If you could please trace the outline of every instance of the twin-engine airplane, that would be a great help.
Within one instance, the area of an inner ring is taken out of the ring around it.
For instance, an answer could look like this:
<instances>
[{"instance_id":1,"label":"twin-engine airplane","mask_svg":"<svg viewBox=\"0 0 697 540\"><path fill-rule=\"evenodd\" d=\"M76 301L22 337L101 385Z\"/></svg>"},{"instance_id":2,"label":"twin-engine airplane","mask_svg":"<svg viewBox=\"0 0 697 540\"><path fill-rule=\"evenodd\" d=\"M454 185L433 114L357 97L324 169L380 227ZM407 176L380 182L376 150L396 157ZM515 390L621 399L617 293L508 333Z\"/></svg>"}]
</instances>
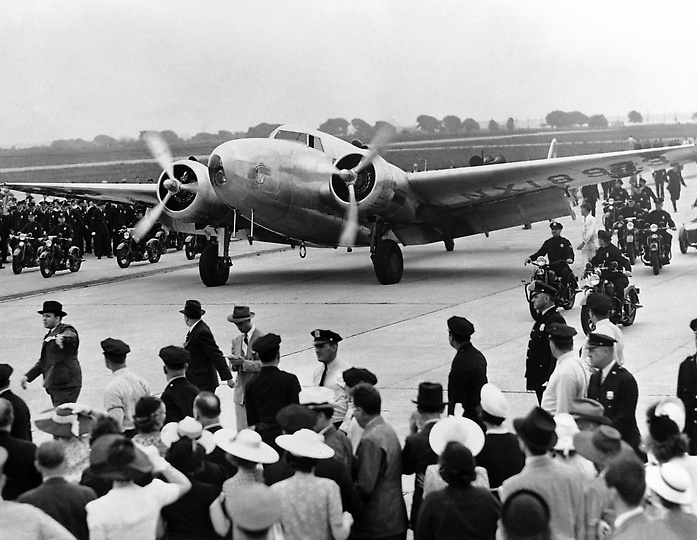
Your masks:
<instances>
[{"instance_id":1,"label":"twin-engine airplane","mask_svg":"<svg viewBox=\"0 0 697 540\"><path fill-rule=\"evenodd\" d=\"M210 155L207 166L192 159L171 160L167 149L150 142L151 149L164 169L156 184L119 184L9 183L4 186L14 190L56 196L145 204L154 207L142 227L141 235L160 215L164 223L178 230L191 232L212 226L217 232L217 241L208 245L200 257L199 274L205 286L220 286L227 282L230 267L229 246L231 237L242 229L254 240L315 247L369 246L376 277L382 285L400 282L403 272L403 258L399 243L404 246L443 242L450 252L457 238L573 214L563 188L602 182L614 177L622 178L697 160L697 149L691 145L558 158L551 151L548 159L417 172L405 172L378 155L379 144L365 149L319 131L285 125L276 129L267 139L238 139L222 143Z\"/></svg>"}]
</instances>

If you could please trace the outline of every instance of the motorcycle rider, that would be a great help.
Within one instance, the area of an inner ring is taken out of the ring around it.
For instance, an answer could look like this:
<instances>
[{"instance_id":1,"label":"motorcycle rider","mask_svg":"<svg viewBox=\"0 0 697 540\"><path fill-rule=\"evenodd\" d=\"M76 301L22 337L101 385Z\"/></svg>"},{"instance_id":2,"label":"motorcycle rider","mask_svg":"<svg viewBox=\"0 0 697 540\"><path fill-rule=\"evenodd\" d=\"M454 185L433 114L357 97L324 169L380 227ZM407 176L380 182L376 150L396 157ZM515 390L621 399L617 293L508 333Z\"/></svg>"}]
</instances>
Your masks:
<instances>
[{"instance_id":1,"label":"motorcycle rider","mask_svg":"<svg viewBox=\"0 0 697 540\"><path fill-rule=\"evenodd\" d=\"M61 211L57 216L57 224L48 232L49 236L56 236L60 244L60 257L59 264L64 258L72 242L73 234L73 229L66 221L66 215Z\"/></svg>"},{"instance_id":2,"label":"motorcycle rider","mask_svg":"<svg viewBox=\"0 0 697 540\"><path fill-rule=\"evenodd\" d=\"M649 213L646 217L646 222L648 225L655 224L660 226L661 222L672 230L676 230L676 226L671 216L667 211L663 210L663 206L664 198L656 198L656 209ZM659 233L663 239L664 243L667 248L666 259L669 259L671 253L672 235L665 229L659 229Z\"/></svg>"},{"instance_id":3,"label":"motorcycle rider","mask_svg":"<svg viewBox=\"0 0 697 540\"><path fill-rule=\"evenodd\" d=\"M619 177L615 179L615 184L613 188L610 193L610 197L614 200L616 207L620 207L624 205L629 198L629 195L627 191L623 186L623 181Z\"/></svg>"},{"instance_id":4,"label":"motorcycle rider","mask_svg":"<svg viewBox=\"0 0 697 540\"><path fill-rule=\"evenodd\" d=\"M616 229L618 224L625 221L629 218L635 218L639 219L645 217L645 213L641 207L637 204L637 196L628 198L626 205L620 209L617 215L617 222L615 223ZM618 243L624 252L626 251L625 240L626 232L626 228L618 228Z\"/></svg>"},{"instance_id":5,"label":"motorcycle rider","mask_svg":"<svg viewBox=\"0 0 697 540\"><path fill-rule=\"evenodd\" d=\"M542 256L547 256L549 263L549 268L553 270L560 278L564 284L569 284L569 279L572 274L569 264L574 263L574 253L571 241L560 235L564 225L555 221L551 221L550 226L552 237L546 240L538 251L529 256L525 261L525 264L529 264L534 260Z\"/></svg>"},{"instance_id":6,"label":"motorcycle rider","mask_svg":"<svg viewBox=\"0 0 697 540\"><path fill-rule=\"evenodd\" d=\"M20 232L27 234L31 234L35 240L44 235L44 230L40 223L36 220L36 216L35 212L31 212L27 214L28 218L28 222L21 228Z\"/></svg>"},{"instance_id":7,"label":"motorcycle rider","mask_svg":"<svg viewBox=\"0 0 697 540\"><path fill-rule=\"evenodd\" d=\"M651 210L651 201L655 202L657 198L652 189L647 185L647 181L641 176L639 179L639 186L637 191L635 195L637 198L638 205L647 212Z\"/></svg>"},{"instance_id":8,"label":"motorcycle rider","mask_svg":"<svg viewBox=\"0 0 697 540\"><path fill-rule=\"evenodd\" d=\"M624 297L624 289L629 285L628 275L631 276L631 266L629 262L623 255L619 248L612 243L612 233L601 229L598 233L598 239L600 246L597 251L595 256L590 260L590 264L594 267L602 266L606 268L602 273L601 278L606 279L614 284L615 288L615 295L622 301ZM617 270L611 269L611 262L617 262Z\"/></svg>"}]
</instances>

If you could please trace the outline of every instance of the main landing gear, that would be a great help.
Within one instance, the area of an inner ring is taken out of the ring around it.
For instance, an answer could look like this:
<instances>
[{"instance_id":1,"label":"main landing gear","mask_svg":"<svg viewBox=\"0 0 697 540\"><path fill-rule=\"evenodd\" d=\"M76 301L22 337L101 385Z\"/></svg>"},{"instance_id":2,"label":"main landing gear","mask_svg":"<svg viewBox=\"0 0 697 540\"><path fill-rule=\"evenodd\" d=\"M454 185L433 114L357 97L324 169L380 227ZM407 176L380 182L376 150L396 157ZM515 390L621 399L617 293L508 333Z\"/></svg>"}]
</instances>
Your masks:
<instances>
[{"instance_id":1,"label":"main landing gear","mask_svg":"<svg viewBox=\"0 0 697 540\"><path fill-rule=\"evenodd\" d=\"M202 282L209 287L215 287L225 285L227 282L232 264L229 254L229 247L231 232L228 227L217 229L217 242L209 242L203 250L199 262L199 274Z\"/></svg>"},{"instance_id":2,"label":"main landing gear","mask_svg":"<svg viewBox=\"0 0 697 540\"><path fill-rule=\"evenodd\" d=\"M371 242L370 251L375 273L379 282L384 285L394 284L400 282L403 274L403 258L401 250L398 244L393 240L382 237L386 230L383 223L379 221L373 224L371 235Z\"/></svg>"}]
</instances>

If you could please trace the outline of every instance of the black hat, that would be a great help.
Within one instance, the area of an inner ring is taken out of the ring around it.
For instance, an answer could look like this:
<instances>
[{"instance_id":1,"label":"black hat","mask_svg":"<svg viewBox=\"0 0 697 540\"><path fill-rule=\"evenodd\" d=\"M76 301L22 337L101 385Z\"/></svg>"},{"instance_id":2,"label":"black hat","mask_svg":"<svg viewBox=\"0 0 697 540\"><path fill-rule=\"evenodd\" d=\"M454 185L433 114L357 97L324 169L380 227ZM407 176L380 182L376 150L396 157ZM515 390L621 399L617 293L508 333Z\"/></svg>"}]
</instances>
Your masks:
<instances>
[{"instance_id":1,"label":"black hat","mask_svg":"<svg viewBox=\"0 0 697 540\"><path fill-rule=\"evenodd\" d=\"M549 531L551 516L549 506L545 499L535 491L525 489L521 489L508 496L502 507L501 520L504 530L508 536L518 538L531 538Z\"/></svg>"},{"instance_id":2,"label":"black hat","mask_svg":"<svg viewBox=\"0 0 697 540\"><path fill-rule=\"evenodd\" d=\"M182 347L174 346L172 345L161 348L159 352L160 357L166 365L174 368L181 367L188 363L190 360L190 353Z\"/></svg>"},{"instance_id":3,"label":"black hat","mask_svg":"<svg viewBox=\"0 0 697 540\"><path fill-rule=\"evenodd\" d=\"M103 354L107 357L114 360L125 360L126 356L130 351L130 347L124 342L120 340L111 338L105 338L100 344L103 350Z\"/></svg>"},{"instance_id":4,"label":"black hat","mask_svg":"<svg viewBox=\"0 0 697 540\"><path fill-rule=\"evenodd\" d=\"M63 311L62 304L56 301L44 301L42 310L38 311L39 314L52 313L57 315L61 317L64 317L68 314Z\"/></svg>"},{"instance_id":5,"label":"black hat","mask_svg":"<svg viewBox=\"0 0 697 540\"><path fill-rule=\"evenodd\" d=\"M0 387L6 386L9 382L9 379L13 372L13 368L8 364L0 364Z\"/></svg>"},{"instance_id":6,"label":"black hat","mask_svg":"<svg viewBox=\"0 0 697 540\"><path fill-rule=\"evenodd\" d=\"M121 435L113 434L103 434L92 444L90 455L90 466L93 473L98 476L110 479L123 481L137 479L152 471L153 467L148 457L127 438Z\"/></svg>"},{"instance_id":7,"label":"black hat","mask_svg":"<svg viewBox=\"0 0 697 540\"><path fill-rule=\"evenodd\" d=\"M187 437L181 437L180 439L172 443L165 455L166 460L176 469L185 474L196 472L203 462L206 454L205 448L199 444L192 444L192 440Z\"/></svg>"},{"instance_id":8,"label":"black hat","mask_svg":"<svg viewBox=\"0 0 697 540\"><path fill-rule=\"evenodd\" d=\"M279 350L281 341L281 337L273 333L269 333L262 336L254 341L252 345L253 351L259 354L259 358L263 361L265 360L269 361L274 359Z\"/></svg>"},{"instance_id":9,"label":"black hat","mask_svg":"<svg viewBox=\"0 0 697 540\"><path fill-rule=\"evenodd\" d=\"M464 317L454 316L447 319L447 325L451 334L457 338L461 338L466 341L475 331L473 324Z\"/></svg>"},{"instance_id":10,"label":"black hat","mask_svg":"<svg viewBox=\"0 0 697 540\"><path fill-rule=\"evenodd\" d=\"M342 337L338 334L330 330L315 329L311 333L311 335L314 339L314 344L333 343L338 343L342 341Z\"/></svg>"},{"instance_id":11,"label":"black hat","mask_svg":"<svg viewBox=\"0 0 697 540\"><path fill-rule=\"evenodd\" d=\"M196 300L187 300L184 309L179 312L183 314L190 318L195 319L199 319L205 314L205 310L201 309L201 303Z\"/></svg>"},{"instance_id":12,"label":"black hat","mask_svg":"<svg viewBox=\"0 0 697 540\"><path fill-rule=\"evenodd\" d=\"M347 387L351 388L360 383L368 383L372 385L376 385L378 381L377 377L370 371L364 368L355 368L353 367L346 370L341 374Z\"/></svg>"},{"instance_id":13,"label":"black hat","mask_svg":"<svg viewBox=\"0 0 697 540\"><path fill-rule=\"evenodd\" d=\"M138 418L146 418L156 412L162 403L160 399L154 396L144 396L138 400L135 407L134 416Z\"/></svg>"},{"instance_id":14,"label":"black hat","mask_svg":"<svg viewBox=\"0 0 697 540\"><path fill-rule=\"evenodd\" d=\"M543 293L550 295L551 298L554 298L558 292L555 288L540 281L535 281L527 287L531 295L531 298L538 294Z\"/></svg>"},{"instance_id":15,"label":"black hat","mask_svg":"<svg viewBox=\"0 0 697 540\"><path fill-rule=\"evenodd\" d=\"M690 322L690 326L691 330L696 331L697 331L697 317Z\"/></svg>"},{"instance_id":16,"label":"black hat","mask_svg":"<svg viewBox=\"0 0 697 540\"><path fill-rule=\"evenodd\" d=\"M662 203L664 202L664 198L663 197L659 197L655 199L655 203L658 204L658 203Z\"/></svg>"},{"instance_id":17,"label":"black hat","mask_svg":"<svg viewBox=\"0 0 697 540\"><path fill-rule=\"evenodd\" d=\"M516 432L519 438L534 450L547 450L553 448L557 441L556 426L554 418L546 411L539 407L534 407L526 417L514 419L513 424Z\"/></svg>"},{"instance_id":18,"label":"black hat","mask_svg":"<svg viewBox=\"0 0 697 540\"><path fill-rule=\"evenodd\" d=\"M437 412L442 410L447 403L443 401L443 388L441 384L428 382L420 382L416 401L412 400L419 408L425 412Z\"/></svg>"},{"instance_id":19,"label":"black hat","mask_svg":"<svg viewBox=\"0 0 697 540\"><path fill-rule=\"evenodd\" d=\"M595 313L599 315L607 315L613 307L613 299L604 293L594 292L586 298L586 305Z\"/></svg>"},{"instance_id":20,"label":"black hat","mask_svg":"<svg viewBox=\"0 0 697 540\"><path fill-rule=\"evenodd\" d=\"M606 240L610 240L611 242L612 237L612 233L609 232L604 230L599 230L597 233L598 238L601 239Z\"/></svg>"},{"instance_id":21,"label":"black hat","mask_svg":"<svg viewBox=\"0 0 697 540\"><path fill-rule=\"evenodd\" d=\"M556 229L560 230L563 229L563 225L560 223L556 221L551 221L549 227L550 225L550 229L554 230Z\"/></svg>"},{"instance_id":22,"label":"black hat","mask_svg":"<svg viewBox=\"0 0 697 540\"><path fill-rule=\"evenodd\" d=\"M604 415L604 406L598 401L588 398L573 398L569 407L569 412L575 419L592 421L601 424L610 424L610 420Z\"/></svg>"},{"instance_id":23,"label":"black hat","mask_svg":"<svg viewBox=\"0 0 697 540\"><path fill-rule=\"evenodd\" d=\"M606 347L612 347L616 343L616 339L606 335L598 333L590 333L587 338L586 345L588 346L597 347L601 346Z\"/></svg>"},{"instance_id":24,"label":"black hat","mask_svg":"<svg viewBox=\"0 0 697 540\"><path fill-rule=\"evenodd\" d=\"M295 404L289 404L279 410L276 416L276 421L284 432L288 434L292 434L301 429L313 429L317 421L317 416L316 412L303 405Z\"/></svg>"},{"instance_id":25,"label":"black hat","mask_svg":"<svg viewBox=\"0 0 697 540\"><path fill-rule=\"evenodd\" d=\"M562 323L552 323L546 326L545 331L550 335L549 339L557 343L573 343L573 338L578 332L572 327Z\"/></svg>"}]
</instances>

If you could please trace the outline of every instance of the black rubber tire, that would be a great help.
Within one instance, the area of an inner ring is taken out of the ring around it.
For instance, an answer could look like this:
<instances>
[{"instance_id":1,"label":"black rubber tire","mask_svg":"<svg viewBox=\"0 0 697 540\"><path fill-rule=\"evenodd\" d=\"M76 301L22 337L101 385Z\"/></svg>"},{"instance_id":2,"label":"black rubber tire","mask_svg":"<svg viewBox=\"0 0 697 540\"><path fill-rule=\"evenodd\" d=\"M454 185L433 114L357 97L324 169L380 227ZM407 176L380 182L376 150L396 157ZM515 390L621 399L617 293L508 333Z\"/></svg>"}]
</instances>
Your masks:
<instances>
[{"instance_id":1,"label":"black rubber tire","mask_svg":"<svg viewBox=\"0 0 697 540\"><path fill-rule=\"evenodd\" d=\"M590 316L590 309L586 304L581 307L581 313L580 317L581 321L581 325L584 332L587 335L594 330L594 325L591 321Z\"/></svg>"},{"instance_id":2,"label":"black rubber tire","mask_svg":"<svg viewBox=\"0 0 697 540\"><path fill-rule=\"evenodd\" d=\"M660 263L660 258L658 252L659 251L655 251L651 252L651 263L654 275L659 275L661 266Z\"/></svg>"},{"instance_id":3,"label":"black rubber tire","mask_svg":"<svg viewBox=\"0 0 697 540\"><path fill-rule=\"evenodd\" d=\"M192 260L194 259L196 255L195 246L195 241L191 241L193 242L187 243L185 245L185 255L188 260Z\"/></svg>"},{"instance_id":4,"label":"black rubber tire","mask_svg":"<svg viewBox=\"0 0 697 540\"><path fill-rule=\"evenodd\" d=\"M16 275L20 274L23 268L22 257L14 257L13 255L12 264L12 270L15 275Z\"/></svg>"},{"instance_id":5,"label":"black rubber tire","mask_svg":"<svg viewBox=\"0 0 697 540\"><path fill-rule=\"evenodd\" d=\"M120 268L126 268L130 266L131 262L130 251L126 248L121 248L116 251L115 256L116 254L117 263Z\"/></svg>"},{"instance_id":6,"label":"black rubber tire","mask_svg":"<svg viewBox=\"0 0 697 540\"><path fill-rule=\"evenodd\" d=\"M211 243L204 248L199 261L199 274L202 282L209 287L215 287L225 285L229 277L230 267L218 258L218 247L217 243Z\"/></svg>"},{"instance_id":7,"label":"black rubber tire","mask_svg":"<svg viewBox=\"0 0 697 540\"><path fill-rule=\"evenodd\" d=\"M68 256L68 267L71 272L78 272L81 266L82 260L81 254L79 248L75 248L70 250Z\"/></svg>"},{"instance_id":8,"label":"black rubber tire","mask_svg":"<svg viewBox=\"0 0 697 540\"><path fill-rule=\"evenodd\" d=\"M444 239L444 245L447 252L452 252L454 249L454 240L452 239Z\"/></svg>"},{"instance_id":9,"label":"black rubber tire","mask_svg":"<svg viewBox=\"0 0 697 540\"><path fill-rule=\"evenodd\" d=\"M688 250L689 245L683 235L682 234L679 238L679 243L680 251L682 254L686 254Z\"/></svg>"},{"instance_id":10,"label":"black rubber tire","mask_svg":"<svg viewBox=\"0 0 697 540\"><path fill-rule=\"evenodd\" d=\"M384 285L395 284L401 281L403 273L403 259L401 250L399 246L395 241L388 239L382 239L379 243L372 258L376 276L379 282Z\"/></svg>"},{"instance_id":11,"label":"black rubber tire","mask_svg":"<svg viewBox=\"0 0 697 540\"><path fill-rule=\"evenodd\" d=\"M53 276L55 272L55 267L52 258L41 258L39 264L41 275L45 278L49 278Z\"/></svg>"},{"instance_id":12,"label":"black rubber tire","mask_svg":"<svg viewBox=\"0 0 697 540\"><path fill-rule=\"evenodd\" d=\"M634 265L636 261L636 256L633 243L629 243L626 249L627 253L627 257L629 261L630 265Z\"/></svg>"},{"instance_id":13,"label":"black rubber tire","mask_svg":"<svg viewBox=\"0 0 697 540\"><path fill-rule=\"evenodd\" d=\"M152 263L158 263L163 253L160 242L153 242L150 248L145 247L148 251L148 260Z\"/></svg>"},{"instance_id":14,"label":"black rubber tire","mask_svg":"<svg viewBox=\"0 0 697 540\"><path fill-rule=\"evenodd\" d=\"M638 298L636 293L633 289L631 290L625 290L625 298L623 308L623 315L620 323L624 326L631 326L634 322L636 317Z\"/></svg>"}]
</instances>

